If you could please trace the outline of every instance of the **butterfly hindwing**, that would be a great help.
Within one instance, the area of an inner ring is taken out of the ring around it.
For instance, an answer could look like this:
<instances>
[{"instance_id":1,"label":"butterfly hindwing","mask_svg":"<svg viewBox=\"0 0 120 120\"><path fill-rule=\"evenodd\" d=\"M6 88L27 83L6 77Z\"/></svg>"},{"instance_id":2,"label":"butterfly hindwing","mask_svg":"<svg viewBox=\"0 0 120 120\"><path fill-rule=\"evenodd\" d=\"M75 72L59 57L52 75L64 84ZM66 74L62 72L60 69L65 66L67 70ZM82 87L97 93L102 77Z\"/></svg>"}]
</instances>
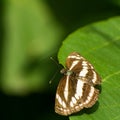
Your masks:
<instances>
[{"instance_id":1,"label":"butterfly hindwing","mask_svg":"<svg viewBox=\"0 0 120 120\"><path fill-rule=\"evenodd\" d=\"M55 102L55 109L56 113L63 115L71 115L69 114L77 112L79 111L85 107L86 108L90 107L97 101L98 97L98 95L99 91L92 86L80 80L74 79L74 84L72 79L69 79L69 84L68 91L65 91L65 87L62 81L63 81L67 80L65 78L61 80L58 86L60 86L57 89L56 97ZM72 92L69 92L70 91Z\"/></svg>"}]
</instances>

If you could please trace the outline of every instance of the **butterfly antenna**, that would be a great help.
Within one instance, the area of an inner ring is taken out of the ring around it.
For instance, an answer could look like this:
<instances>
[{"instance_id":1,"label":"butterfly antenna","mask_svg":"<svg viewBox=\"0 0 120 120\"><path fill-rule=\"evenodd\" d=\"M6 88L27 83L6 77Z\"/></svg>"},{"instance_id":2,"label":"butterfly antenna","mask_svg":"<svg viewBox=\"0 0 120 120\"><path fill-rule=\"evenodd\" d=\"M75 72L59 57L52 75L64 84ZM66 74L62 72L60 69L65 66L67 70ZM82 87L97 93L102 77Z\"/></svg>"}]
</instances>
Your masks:
<instances>
[{"instance_id":1,"label":"butterfly antenna","mask_svg":"<svg viewBox=\"0 0 120 120\"><path fill-rule=\"evenodd\" d=\"M49 82L50 85L53 81L57 73L58 73L58 69L53 76ZM59 65L53 57L50 57L51 60L56 64L58 68L60 68L60 66Z\"/></svg>"},{"instance_id":2,"label":"butterfly antenna","mask_svg":"<svg viewBox=\"0 0 120 120\"><path fill-rule=\"evenodd\" d=\"M58 66L59 69L60 67L58 63L59 62L55 62L57 61L52 57L49 58Z\"/></svg>"},{"instance_id":3,"label":"butterfly antenna","mask_svg":"<svg viewBox=\"0 0 120 120\"><path fill-rule=\"evenodd\" d=\"M58 72L58 70L57 70L49 82L50 85L53 81L55 77Z\"/></svg>"}]
</instances>

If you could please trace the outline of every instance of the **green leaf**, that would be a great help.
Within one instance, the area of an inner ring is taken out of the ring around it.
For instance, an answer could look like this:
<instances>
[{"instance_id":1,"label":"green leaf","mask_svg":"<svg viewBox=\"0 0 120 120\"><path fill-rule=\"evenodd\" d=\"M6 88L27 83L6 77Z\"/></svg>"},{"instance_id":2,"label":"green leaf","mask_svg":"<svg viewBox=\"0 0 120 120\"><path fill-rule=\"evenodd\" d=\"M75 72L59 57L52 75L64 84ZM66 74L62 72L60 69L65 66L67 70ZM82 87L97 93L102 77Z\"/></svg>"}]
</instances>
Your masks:
<instances>
[{"instance_id":1,"label":"green leaf","mask_svg":"<svg viewBox=\"0 0 120 120\"><path fill-rule=\"evenodd\" d=\"M91 24L85 27L79 29L67 37L59 51L58 57L61 64L65 66L65 60L69 53L73 52L74 51L78 52L89 61L92 63L96 70L100 75L102 79L101 92L98 102L91 108L82 110L76 114L69 116L70 120L119 120L120 118L120 26L120 17L116 17L110 19L93 24Z\"/></svg>"},{"instance_id":2,"label":"green leaf","mask_svg":"<svg viewBox=\"0 0 120 120\"><path fill-rule=\"evenodd\" d=\"M118 0L107 0L113 4L118 5L116 6L120 6L120 1Z\"/></svg>"}]
</instances>

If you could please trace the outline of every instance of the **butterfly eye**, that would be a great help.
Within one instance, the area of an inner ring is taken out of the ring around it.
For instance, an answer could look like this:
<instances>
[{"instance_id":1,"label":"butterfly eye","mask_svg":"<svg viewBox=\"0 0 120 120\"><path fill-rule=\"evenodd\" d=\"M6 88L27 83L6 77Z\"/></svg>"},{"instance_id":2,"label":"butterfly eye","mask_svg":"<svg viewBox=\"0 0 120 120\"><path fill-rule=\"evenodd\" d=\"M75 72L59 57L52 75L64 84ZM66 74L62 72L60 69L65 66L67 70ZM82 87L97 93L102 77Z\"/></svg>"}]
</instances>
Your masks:
<instances>
[{"instance_id":1,"label":"butterfly eye","mask_svg":"<svg viewBox=\"0 0 120 120\"><path fill-rule=\"evenodd\" d=\"M62 69L61 69L60 73L62 74L66 74L67 72L68 71L64 68Z\"/></svg>"}]
</instances>

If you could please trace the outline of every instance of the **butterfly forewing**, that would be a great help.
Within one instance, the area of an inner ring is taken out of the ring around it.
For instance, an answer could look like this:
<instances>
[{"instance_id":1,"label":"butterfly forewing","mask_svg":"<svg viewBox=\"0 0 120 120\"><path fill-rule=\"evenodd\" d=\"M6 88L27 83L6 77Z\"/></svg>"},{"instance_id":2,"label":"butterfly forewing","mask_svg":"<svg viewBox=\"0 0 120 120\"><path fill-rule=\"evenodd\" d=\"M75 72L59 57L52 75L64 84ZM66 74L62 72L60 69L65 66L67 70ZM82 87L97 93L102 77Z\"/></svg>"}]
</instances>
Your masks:
<instances>
[{"instance_id":1,"label":"butterfly forewing","mask_svg":"<svg viewBox=\"0 0 120 120\"><path fill-rule=\"evenodd\" d=\"M61 115L69 115L76 112L80 111L81 109L90 107L94 105L98 98L99 92L99 90L93 87L96 85L101 83L101 80L99 76L95 71L92 65L84 58L77 53L76 52L72 52L67 58L66 63L66 68L64 71L64 77L61 79L57 88L55 103L55 112Z\"/></svg>"},{"instance_id":2,"label":"butterfly forewing","mask_svg":"<svg viewBox=\"0 0 120 120\"><path fill-rule=\"evenodd\" d=\"M94 69L94 67L89 63L91 62L89 62L79 54L75 52L71 53L67 58L66 63L66 67L70 70L76 73L77 78L78 76L84 78L82 79L89 81L87 82L91 82L95 85L99 84L101 83L101 79L98 74ZM78 64L75 64L76 63Z\"/></svg>"}]
</instances>

